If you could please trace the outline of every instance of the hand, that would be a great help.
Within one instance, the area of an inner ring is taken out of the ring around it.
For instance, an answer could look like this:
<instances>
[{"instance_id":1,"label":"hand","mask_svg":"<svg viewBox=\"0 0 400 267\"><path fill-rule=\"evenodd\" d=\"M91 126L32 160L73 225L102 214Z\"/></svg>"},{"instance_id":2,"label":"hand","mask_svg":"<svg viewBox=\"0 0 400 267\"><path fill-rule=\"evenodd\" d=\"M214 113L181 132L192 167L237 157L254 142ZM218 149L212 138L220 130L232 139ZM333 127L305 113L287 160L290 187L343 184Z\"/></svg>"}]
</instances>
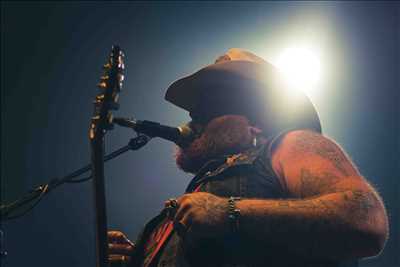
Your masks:
<instances>
[{"instance_id":1,"label":"hand","mask_svg":"<svg viewBox=\"0 0 400 267\"><path fill-rule=\"evenodd\" d=\"M177 199L178 205L176 213L172 214L174 222L175 229L182 238L191 243L201 239L220 237L229 232L228 209L228 200L224 198L218 197L212 194L203 192L195 192L197 193L186 194Z\"/></svg>"},{"instance_id":2,"label":"hand","mask_svg":"<svg viewBox=\"0 0 400 267\"><path fill-rule=\"evenodd\" d=\"M128 264L131 260L132 253L133 253L135 248L135 244L128 239L122 232L118 231L108 231L108 241L109 255L108 260L109 258L109 263L113 265L116 264Z\"/></svg>"}]
</instances>

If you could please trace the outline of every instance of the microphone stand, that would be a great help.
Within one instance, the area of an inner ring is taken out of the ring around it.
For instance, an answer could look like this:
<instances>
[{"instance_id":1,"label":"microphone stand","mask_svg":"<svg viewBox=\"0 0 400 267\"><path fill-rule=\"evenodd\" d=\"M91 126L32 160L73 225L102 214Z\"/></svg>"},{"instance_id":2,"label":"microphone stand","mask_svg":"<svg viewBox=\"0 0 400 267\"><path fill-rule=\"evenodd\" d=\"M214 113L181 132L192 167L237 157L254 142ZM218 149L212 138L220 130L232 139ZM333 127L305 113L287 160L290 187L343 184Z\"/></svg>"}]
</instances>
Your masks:
<instances>
[{"instance_id":1,"label":"microphone stand","mask_svg":"<svg viewBox=\"0 0 400 267\"><path fill-rule=\"evenodd\" d=\"M93 177L91 176L79 179L72 179L79 176L91 170L92 165L89 164L61 178L52 179L49 183L41 185L30 191L20 198L13 202L9 204L2 204L0 207L1 221L14 219L20 217L24 215L34 208L43 197L45 195L55 188L65 183L80 183L89 180ZM103 161L106 162L130 150L137 150L145 146L149 142L151 138L145 135L141 134L134 138L130 139L127 145L120 148L105 156L104 157ZM12 216L8 216L8 215L22 207L33 202L33 204L26 210L20 214Z\"/></svg>"}]
</instances>

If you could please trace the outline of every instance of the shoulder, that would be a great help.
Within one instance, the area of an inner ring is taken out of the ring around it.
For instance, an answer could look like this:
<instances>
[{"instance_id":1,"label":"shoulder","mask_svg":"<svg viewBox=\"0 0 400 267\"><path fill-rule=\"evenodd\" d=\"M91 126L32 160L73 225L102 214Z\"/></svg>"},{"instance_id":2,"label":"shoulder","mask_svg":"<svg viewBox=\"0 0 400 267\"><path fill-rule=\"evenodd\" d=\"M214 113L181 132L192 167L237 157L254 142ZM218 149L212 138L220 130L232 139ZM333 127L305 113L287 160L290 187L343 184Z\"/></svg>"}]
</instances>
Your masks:
<instances>
[{"instance_id":1,"label":"shoulder","mask_svg":"<svg viewBox=\"0 0 400 267\"><path fill-rule=\"evenodd\" d=\"M296 150L302 149L306 150L310 147L315 147L319 143L336 143L331 139L319 133L309 130L295 130L286 133L279 138L279 143L274 145L275 150L279 149L280 151L285 148L296 148Z\"/></svg>"},{"instance_id":2,"label":"shoulder","mask_svg":"<svg viewBox=\"0 0 400 267\"><path fill-rule=\"evenodd\" d=\"M339 181L348 177L358 177L360 175L350 158L344 151L339 144L330 138L319 133L307 130L296 130L285 134L275 141L271 143L271 164L273 169L280 179L286 183L290 192L298 191L299 187L305 180L309 181L311 180L316 181L320 184L325 183L329 180Z\"/></svg>"},{"instance_id":3,"label":"shoulder","mask_svg":"<svg viewBox=\"0 0 400 267\"><path fill-rule=\"evenodd\" d=\"M281 160L286 159L286 160L293 159L303 158L305 156L318 156L324 158L331 159L339 154L346 154L341 147L337 142L330 138L319 133L309 130L294 130L296 131L291 131L281 136L276 140L272 141L270 146L272 158L276 159L280 158Z\"/></svg>"}]
</instances>

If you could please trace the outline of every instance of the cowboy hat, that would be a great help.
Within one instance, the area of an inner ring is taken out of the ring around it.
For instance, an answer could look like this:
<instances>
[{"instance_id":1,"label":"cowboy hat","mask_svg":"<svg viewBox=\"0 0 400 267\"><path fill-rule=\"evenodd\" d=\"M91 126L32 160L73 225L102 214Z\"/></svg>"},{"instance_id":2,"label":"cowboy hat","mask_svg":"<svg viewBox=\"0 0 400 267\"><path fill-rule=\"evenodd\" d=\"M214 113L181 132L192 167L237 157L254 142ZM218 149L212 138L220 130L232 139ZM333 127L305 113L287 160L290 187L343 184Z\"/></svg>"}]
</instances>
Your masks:
<instances>
[{"instance_id":1,"label":"cowboy hat","mask_svg":"<svg viewBox=\"0 0 400 267\"><path fill-rule=\"evenodd\" d=\"M274 66L256 55L238 48L232 48L225 55L218 57L214 64L209 65L190 75L176 81L169 86L165 96L166 100L189 112L192 119L206 122L215 117L226 114L235 114L244 115L255 125L263 130L264 135L268 136L282 131L296 129L310 129L321 133L321 125L317 112L308 97L300 91L289 91L285 83Z\"/></svg>"}]
</instances>

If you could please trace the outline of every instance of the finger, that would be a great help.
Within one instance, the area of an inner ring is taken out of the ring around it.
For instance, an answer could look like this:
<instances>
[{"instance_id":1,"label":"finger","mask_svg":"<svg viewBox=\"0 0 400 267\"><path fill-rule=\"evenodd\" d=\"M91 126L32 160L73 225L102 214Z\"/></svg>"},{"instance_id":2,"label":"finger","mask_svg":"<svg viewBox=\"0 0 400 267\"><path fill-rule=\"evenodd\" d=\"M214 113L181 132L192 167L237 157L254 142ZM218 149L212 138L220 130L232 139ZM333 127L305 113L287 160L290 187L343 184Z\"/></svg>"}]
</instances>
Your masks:
<instances>
[{"instance_id":1,"label":"finger","mask_svg":"<svg viewBox=\"0 0 400 267\"><path fill-rule=\"evenodd\" d=\"M122 232L118 231L108 231L108 236L109 242L113 241L118 242L116 241L124 240L126 237Z\"/></svg>"},{"instance_id":2,"label":"finger","mask_svg":"<svg viewBox=\"0 0 400 267\"><path fill-rule=\"evenodd\" d=\"M180 218L180 221L187 229L191 227L192 223L192 213L190 212L186 212L183 216L181 220Z\"/></svg>"},{"instance_id":3,"label":"finger","mask_svg":"<svg viewBox=\"0 0 400 267\"><path fill-rule=\"evenodd\" d=\"M135 248L134 246L123 244L117 244L109 243L108 246L109 250L109 254L116 254L127 255L131 255L133 252Z\"/></svg>"},{"instance_id":4,"label":"finger","mask_svg":"<svg viewBox=\"0 0 400 267\"><path fill-rule=\"evenodd\" d=\"M108 257L109 262L113 263L117 263L130 262L131 258L130 256L123 255L109 254Z\"/></svg>"},{"instance_id":5,"label":"finger","mask_svg":"<svg viewBox=\"0 0 400 267\"><path fill-rule=\"evenodd\" d=\"M119 231L108 231L108 242L111 243L130 244L128 245L134 246L134 243L129 240L126 236L126 235Z\"/></svg>"},{"instance_id":6,"label":"finger","mask_svg":"<svg viewBox=\"0 0 400 267\"><path fill-rule=\"evenodd\" d=\"M174 207L172 205L168 204L167 203L164 209L168 218L173 219L175 216L178 208L176 207L178 206Z\"/></svg>"},{"instance_id":7,"label":"finger","mask_svg":"<svg viewBox=\"0 0 400 267\"><path fill-rule=\"evenodd\" d=\"M177 211L179 205L178 200L174 198L170 198L164 202L164 211L166 212L166 216L171 219L173 219L174 218Z\"/></svg>"},{"instance_id":8,"label":"finger","mask_svg":"<svg viewBox=\"0 0 400 267\"><path fill-rule=\"evenodd\" d=\"M167 209L168 207L177 208L178 204L178 200L174 198L171 198L164 202L164 205Z\"/></svg>"},{"instance_id":9,"label":"finger","mask_svg":"<svg viewBox=\"0 0 400 267\"><path fill-rule=\"evenodd\" d=\"M185 236L188 230L191 226L192 217L190 213L186 213L181 220L176 220L173 225L176 232L177 232L178 236L182 237Z\"/></svg>"},{"instance_id":10,"label":"finger","mask_svg":"<svg viewBox=\"0 0 400 267\"><path fill-rule=\"evenodd\" d=\"M181 207L179 207L179 208L176 212L174 217L171 219L175 222L180 222L185 215L190 209L190 206L189 205L185 205Z\"/></svg>"},{"instance_id":11,"label":"finger","mask_svg":"<svg viewBox=\"0 0 400 267\"><path fill-rule=\"evenodd\" d=\"M190 209L191 207L190 203L186 202L182 202L182 204L180 204L178 210L176 212L174 218L173 216L173 221L174 221L178 222L182 220L182 219L185 215Z\"/></svg>"}]
</instances>

